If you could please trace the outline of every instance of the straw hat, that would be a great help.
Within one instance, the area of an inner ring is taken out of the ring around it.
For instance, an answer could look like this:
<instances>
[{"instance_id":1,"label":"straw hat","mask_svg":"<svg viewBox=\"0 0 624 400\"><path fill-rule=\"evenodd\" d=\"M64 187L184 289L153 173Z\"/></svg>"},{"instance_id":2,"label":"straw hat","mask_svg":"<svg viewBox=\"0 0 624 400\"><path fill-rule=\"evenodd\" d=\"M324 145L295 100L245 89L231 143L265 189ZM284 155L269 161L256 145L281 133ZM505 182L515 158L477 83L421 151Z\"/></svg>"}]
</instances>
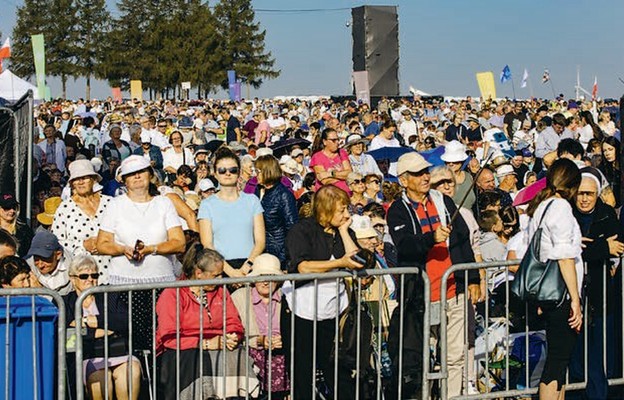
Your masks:
<instances>
[{"instance_id":1,"label":"straw hat","mask_svg":"<svg viewBox=\"0 0 624 400\"><path fill-rule=\"evenodd\" d=\"M44 201L44 212L37 214L37 220L43 225L52 225L55 213L58 208L62 202L62 198L57 196L55 197L50 197Z\"/></svg>"}]
</instances>

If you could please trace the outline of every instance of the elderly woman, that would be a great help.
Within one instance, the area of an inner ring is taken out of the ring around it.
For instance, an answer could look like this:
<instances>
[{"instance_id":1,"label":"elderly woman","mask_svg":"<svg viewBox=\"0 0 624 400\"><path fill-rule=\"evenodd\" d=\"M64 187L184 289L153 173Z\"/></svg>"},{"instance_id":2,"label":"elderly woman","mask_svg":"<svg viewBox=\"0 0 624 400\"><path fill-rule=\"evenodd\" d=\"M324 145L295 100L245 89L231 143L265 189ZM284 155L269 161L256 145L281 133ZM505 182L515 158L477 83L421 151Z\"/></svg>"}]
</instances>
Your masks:
<instances>
[{"instance_id":1,"label":"elderly woman","mask_svg":"<svg viewBox=\"0 0 624 400\"><path fill-rule=\"evenodd\" d=\"M176 130L172 132L169 138L169 142L172 146L167 148L163 153L163 168L170 181L174 181L178 168L182 165L187 165L193 168L195 164L193 155L189 148L183 148L183 137L181 132Z\"/></svg>"},{"instance_id":2,"label":"elderly woman","mask_svg":"<svg viewBox=\"0 0 624 400\"><path fill-rule=\"evenodd\" d=\"M275 256L279 259L282 265L286 266L286 256L285 241L287 233L298 220L298 212L295 198L292 192L281 183L282 174L278 160L272 155L260 156L256 161L256 167L259 186L256 187L256 194L260 199L264 217L266 252Z\"/></svg>"},{"instance_id":3,"label":"elderly woman","mask_svg":"<svg viewBox=\"0 0 624 400\"><path fill-rule=\"evenodd\" d=\"M217 151L215 159L215 169L220 188L219 192L202 202L198 214L200 238L204 247L218 250L225 258L224 273L231 277L240 277L245 275L250 271L254 258L263 252L265 245L265 227L262 207L260 201L256 196L238 191L237 185L240 169L240 160L230 149L223 147Z\"/></svg>"},{"instance_id":4,"label":"elderly woman","mask_svg":"<svg viewBox=\"0 0 624 400\"><path fill-rule=\"evenodd\" d=\"M17 252L22 257L28 253L34 234L32 229L19 218L19 204L13 194L5 193L0 195L0 229L4 230L15 237L18 245Z\"/></svg>"},{"instance_id":5,"label":"elderly woman","mask_svg":"<svg viewBox=\"0 0 624 400\"><path fill-rule=\"evenodd\" d=\"M368 140L357 134L353 134L348 136L345 142L345 146L349 154L349 158L353 171L357 172L365 176L368 174L375 174L382 175L381 171L378 166L374 158L371 155L363 153L365 152Z\"/></svg>"},{"instance_id":6,"label":"elderly woman","mask_svg":"<svg viewBox=\"0 0 624 400\"><path fill-rule=\"evenodd\" d=\"M163 291L156 305L158 327L156 332L157 352L160 366L159 383L159 398L168 399L197 399L199 390L202 398L222 398L227 398L235 396L244 396L246 391L253 396L257 393L257 381L252 371L244 371L246 361L241 358L239 344L243 338L244 329L234 303L225 288L217 285L203 285L176 289L170 288ZM201 281L220 278L223 272L224 258L214 250L204 248L200 243L191 246L184 259L183 266L184 279ZM176 388L176 359L179 349L179 364L180 393ZM246 387L246 378L234 380L227 379L223 389L224 375L228 377L249 376L249 388ZM226 357L228 371L222 371L222 356ZM200 378L200 356L203 362L203 374Z\"/></svg>"},{"instance_id":7,"label":"elderly woman","mask_svg":"<svg viewBox=\"0 0 624 400\"><path fill-rule=\"evenodd\" d=\"M365 196L366 187L365 178L359 173L353 172L348 175L347 179L347 183L351 192L350 201L348 209L351 215L362 215L364 207L370 203L374 202L374 200Z\"/></svg>"},{"instance_id":8,"label":"elderly woman","mask_svg":"<svg viewBox=\"0 0 624 400\"><path fill-rule=\"evenodd\" d=\"M320 139L322 143L322 149L313 155L310 163L310 167L316 175L317 185L317 189L322 185L326 185L331 184L345 191L349 191L346 181L347 177L352 170L347 152L343 149L339 149L339 138L336 130L327 127L322 133Z\"/></svg>"},{"instance_id":9,"label":"elderly woman","mask_svg":"<svg viewBox=\"0 0 624 400\"><path fill-rule=\"evenodd\" d=\"M279 259L273 255L265 253L256 258L252 272L247 276L267 276L267 281L258 282L253 285L249 293L247 288L240 288L232 294L232 299L238 311L247 334L250 355L259 371L259 376L262 394L268 397L269 385L269 379L268 369L271 368L271 397L275 399L284 399L289 393L289 387L288 366L285 359L285 351L289 350L283 348L280 317L282 296L279 283L270 283L270 276L281 275L283 273ZM271 349L271 357L269 360L269 349Z\"/></svg>"},{"instance_id":10,"label":"elderly woman","mask_svg":"<svg viewBox=\"0 0 624 400\"><path fill-rule=\"evenodd\" d=\"M54 216L51 231L59 240L60 244L74 256L81 254L91 254L97 262L101 275L99 280L102 285L108 283L108 269L111 257L98 254L96 242L102 216L113 197L107 196L93 190L95 183L101 181L101 176L95 172L90 161L86 160L75 160L69 166L70 177L68 183L72 190L72 197L62 202Z\"/></svg>"},{"instance_id":11,"label":"elderly woman","mask_svg":"<svg viewBox=\"0 0 624 400\"><path fill-rule=\"evenodd\" d=\"M333 377L333 369L329 361L334 344L333 339L336 318L346 309L348 301L344 283L331 279L317 281L317 285L311 282L295 286L288 282L284 283L283 292L289 307L282 307L282 319L291 318L290 309L295 314L294 321L295 336L294 343L290 343L290 332L283 332L282 339L285 343L285 348L293 347L298 350L293 361L294 369L293 382L295 399L311 399L312 378L310 371L314 368L323 372L326 379ZM286 241L286 246L289 257L289 273L324 273L344 268L351 269L359 269L364 266L352 259L358 249L354 233L350 228L351 217L348 211L349 198L345 191L332 185L326 185L317 191L312 204L312 217L300 221L289 232ZM314 347L316 351L316 366L312 365ZM312 339L316 319L316 342Z\"/></svg>"},{"instance_id":12,"label":"elderly woman","mask_svg":"<svg viewBox=\"0 0 624 400\"><path fill-rule=\"evenodd\" d=\"M121 139L122 131L121 125L113 124L109 130L110 140L103 144L102 149L102 157L105 163L108 165L110 164L111 158L115 157L117 159L122 161L131 155L132 151L129 143Z\"/></svg>"},{"instance_id":13,"label":"elderly woman","mask_svg":"<svg viewBox=\"0 0 624 400\"><path fill-rule=\"evenodd\" d=\"M119 175L127 189L127 193L113 199L102 216L97 241L97 250L100 254L112 256L109 271L109 284L122 284L145 283L174 281L179 270L174 254L185 251L185 240L179 217L171 200L164 196L159 196L155 187L149 187L153 171L148 160L141 156L133 155L122 162ZM133 330L137 335L137 348L151 348L151 291L142 294L135 292L133 296L133 323L137 326Z\"/></svg>"},{"instance_id":14,"label":"elderly woman","mask_svg":"<svg viewBox=\"0 0 624 400\"><path fill-rule=\"evenodd\" d=\"M582 178L575 200L573 211L576 220L580 227L585 246L582 255L587 267L585 307L588 311L588 317L592 321L587 328L587 339L585 343L584 332L579 335L570 368L572 381L582 381L584 377L583 364L583 346L587 343L588 364L587 369L588 383L585 390L586 397L591 399L608 398L606 370L611 373L615 358L612 351L607 353L607 360L603 360L603 334L606 329L607 349L616 349L615 339L620 328L615 325L615 316L621 312L620 296L621 268L611 262L611 258L619 258L624 252L624 244L619 236L620 230L615 211L612 207L602 202L600 192L602 187L600 173L594 168L588 167L581 170ZM606 298L607 310L603 310L603 298Z\"/></svg>"},{"instance_id":15,"label":"elderly woman","mask_svg":"<svg viewBox=\"0 0 624 400\"><path fill-rule=\"evenodd\" d=\"M109 293L106 298L100 293L87 296L82 304L83 318L79 325L73 319L76 301L82 292L92 287L97 286L99 275L97 262L89 255L79 255L73 259L69 267L69 274L75 290L63 297L69 321L68 326L73 327L80 326L87 329L84 338L84 352L85 356L83 371L86 386L90 399L105 399L105 384L110 394L115 393L117 399L138 399L140 386L141 366L139 360L128 355L128 330L129 322L127 308L118 293ZM108 358L104 358L104 336L108 336ZM129 378L130 362L132 362L132 393L129 393ZM107 310L107 315L103 314Z\"/></svg>"},{"instance_id":16,"label":"elderly woman","mask_svg":"<svg viewBox=\"0 0 624 400\"><path fill-rule=\"evenodd\" d=\"M14 255L3 257L0 261L0 286L5 289L12 288L30 288L30 268L26 261Z\"/></svg>"},{"instance_id":17,"label":"elderly woman","mask_svg":"<svg viewBox=\"0 0 624 400\"><path fill-rule=\"evenodd\" d=\"M456 204L459 204L467 194L466 200L462 206L471 209L476 199L475 193L471 190L473 182L472 176L461 168L468 157L465 150L465 146L457 140L453 140L445 144L444 154L440 157L450 169L454 176L454 195L451 196Z\"/></svg>"}]
</instances>

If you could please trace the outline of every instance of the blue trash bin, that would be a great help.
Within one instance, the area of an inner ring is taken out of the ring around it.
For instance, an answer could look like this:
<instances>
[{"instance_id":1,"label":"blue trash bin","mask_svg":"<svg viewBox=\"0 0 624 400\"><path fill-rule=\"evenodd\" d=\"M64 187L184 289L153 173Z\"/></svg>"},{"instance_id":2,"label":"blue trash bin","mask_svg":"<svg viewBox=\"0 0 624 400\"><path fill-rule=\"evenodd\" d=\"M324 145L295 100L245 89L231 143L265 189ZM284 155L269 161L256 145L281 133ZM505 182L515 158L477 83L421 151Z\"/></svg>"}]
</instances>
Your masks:
<instances>
[{"instance_id":1,"label":"blue trash bin","mask_svg":"<svg viewBox=\"0 0 624 400\"><path fill-rule=\"evenodd\" d=\"M8 373L9 399L21 399L51 400L55 398L56 350L56 332L55 325L58 315L58 308L45 298L37 296L13 296L9 298L2 296L0 300L0 362L0 398L5 398L7 373ZM33 310L33 297L35 320L34 324L32 318ZM7 302L9 306L9 317L7 320ZM8 336L8 355L7 352L7 334ZM8 372L6 366L8 356ZM33 330L35 339L33 344ZM36 362L36 371L33 369Z\"/></svg>"}]
</instances>

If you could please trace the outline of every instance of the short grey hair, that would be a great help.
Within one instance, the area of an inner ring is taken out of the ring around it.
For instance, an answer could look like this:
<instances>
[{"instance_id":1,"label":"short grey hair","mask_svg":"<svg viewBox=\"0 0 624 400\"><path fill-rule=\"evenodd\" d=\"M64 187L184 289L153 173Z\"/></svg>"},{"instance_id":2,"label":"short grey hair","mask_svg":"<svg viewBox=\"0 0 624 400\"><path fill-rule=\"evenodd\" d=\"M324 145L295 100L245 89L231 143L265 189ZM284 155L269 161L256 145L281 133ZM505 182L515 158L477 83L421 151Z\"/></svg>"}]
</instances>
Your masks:
<instances>
[{"instance_id":1,"label":"short grey hair","mask_svg":"<svg viewBox=\"0 0 624 400\"><path fill-rule=\"evenodd\" d=\"M68 275L77 275L81 272L88 269L94 269L99 272L99 268L95 260L91 255L86 254L82 254L74 257L71 261L68 270Z\"/></svg>"},{"instance_id":2,"label":"short grey hair","mask_svg":"<svg viewBox=\"0 0 624 400\"><path fill-rule=\"evenodd\" d=\"M252 156L248 154L245 155L240 158L241 165L253 164L254 160Z\"/></svg>"}]
</instances>

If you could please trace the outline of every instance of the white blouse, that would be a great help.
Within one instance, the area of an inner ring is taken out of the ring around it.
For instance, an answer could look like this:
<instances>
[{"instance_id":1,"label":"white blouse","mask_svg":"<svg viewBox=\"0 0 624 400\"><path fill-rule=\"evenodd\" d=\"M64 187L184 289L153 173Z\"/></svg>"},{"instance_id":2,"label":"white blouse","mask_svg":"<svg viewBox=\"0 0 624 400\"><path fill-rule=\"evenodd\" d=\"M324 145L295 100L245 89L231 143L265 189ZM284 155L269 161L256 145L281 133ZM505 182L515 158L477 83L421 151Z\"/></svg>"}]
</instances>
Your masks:
<instances>
[{"instance_id":1,"label":"white blouse","mask_svg":"<svg viewBox=\"0 0 624 400\"><path fill-rule=\"evenodd\" d=\"M577 279L577 286L580 294L584 271L582 257L582 236L580 228L573 214L571 204L564 199L558 198L552 198L544 201L540 204L535 212L533 217L529 224L527 239L527 244L533 236L548 204L554 202L548 209L541 224L542 229L541 246L539 258L542 262L549 260L574 259L575 263Z\"/></svg>"},{"instance_id":2,"label":"white blouse","mask_svg":"<svg viewBox=\"0 0 624 400\"><path fill-rule=\"evenodd\" d=\"M61 203L55 214L52 226L51 231L58 239L63 248L73 256L84 254L90 254L84 247L83 242L87 239L97 237L100 225L101 218L113 197L104 195L100 195L100 201L94 217L88 216L71 197ZM100 274L99 284L108 284L108 269L110 262L110 257L102 255L92 255L98 265Z\"/></svg>"}]
</instances>

